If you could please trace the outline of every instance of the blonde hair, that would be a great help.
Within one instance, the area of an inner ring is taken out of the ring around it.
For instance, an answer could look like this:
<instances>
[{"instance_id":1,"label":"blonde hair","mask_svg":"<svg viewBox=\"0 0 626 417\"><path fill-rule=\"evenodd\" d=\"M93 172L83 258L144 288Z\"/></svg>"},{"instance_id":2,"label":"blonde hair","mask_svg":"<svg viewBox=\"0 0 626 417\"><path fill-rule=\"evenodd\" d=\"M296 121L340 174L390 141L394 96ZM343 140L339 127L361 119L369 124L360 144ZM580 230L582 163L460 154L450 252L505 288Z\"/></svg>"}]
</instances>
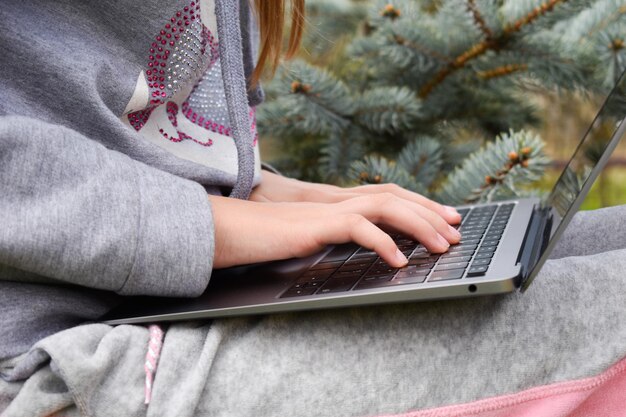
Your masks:
<instances>
[{"instance_id":1,"label":"blonde hair","mask_svg":"<svg viewBox=\"0 0 626 417\"><path fill-rule=\"evenodd\" d=\"M257 65L251 77L252 86L257 84L265 67L267 67L273 76L280 62L281 57L290 58L296 53L300 45L304 26L304 18L305 12L304 0L254 0L260 31L260 50ZM291 8L291 26L289 39L287 47L283 54L283 32L285 25L285 15L288 8L286 3L290 2Z\"/></svg>"}]
</instances>

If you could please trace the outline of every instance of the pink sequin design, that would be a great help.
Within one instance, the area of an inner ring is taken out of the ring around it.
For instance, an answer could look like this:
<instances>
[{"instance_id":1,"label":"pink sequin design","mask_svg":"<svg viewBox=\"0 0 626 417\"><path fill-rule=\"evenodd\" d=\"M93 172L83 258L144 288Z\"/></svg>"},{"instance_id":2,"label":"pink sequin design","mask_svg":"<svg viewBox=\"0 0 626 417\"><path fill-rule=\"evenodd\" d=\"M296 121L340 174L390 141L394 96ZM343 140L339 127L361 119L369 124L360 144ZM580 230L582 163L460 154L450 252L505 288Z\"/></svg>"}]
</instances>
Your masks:
<instances>
[{"instance_id":1,"label":"pink sequin design","mask_svg":"<svg viewBox=\"0 0 626 417\"><path fill-rule=\"evenodd\" d=\"M148 120L151 114L156 107L157 106L151 106L151 107L128 114L128 119L131 125L138 132L145 124Z\"/></svg>"},{"instance_id":2,"label":"pink sequin design","mask_svg":"<svg viewBox=\"0 0 626 417\"><path fill-rule=\"evenodd\" d=\"M206 67L207 55L207 41L206 33L208 29L200 22L200 5L193 2L178 11L155 37L149 49L147 79L150 90L150 103L154 105L162 104L178 90L180 86Z\"/></svg>"},{"instance_id":3,"label":"pink sequin design","mask_svg":"<svg viewBox=\"0 0 626 417\"><path fill-rule=\"evenodd\" d=\"M165 103L168 117L174 128L178 127L177 119L178 105L169 99L192 80L200 78L189 97L182 105L182 113L193 123L207 130L227 136L231 136L220 65L215 65L219 59L219 46L218 41L207 27L200 21L200 4L194 1L177 12L155 37L150 46L146 73L150 97L150 107L128 114L128 120L135 130L139 131L144 127L156 107ZM210 146L214 142L210 139L204 142L196 139L176 128L176 135L171 135L161 128L160 133L169 140L175 142L191 140L203 146ZM254 147L258 140L256 129L255 109L250 108L251 127L254 137Z\"/></svg>"},{"instance_id":4,"label":"pink sequin design","mask_svg":"<svg viewBox=\"0 0 626 417\"><path fill-rule=\"evenodd\" d=\"M177 136L170 135L161 128L159 131L165 138L173 142L180 142L184 140L191 140L203 146L211 146L213 142L210 138L205 142L198 140L187 134L177 129L176 128ZM169 120L173 127L177 128L178 126L177 113L178 115L178 105L174 102L169 101L166 105L166 110Z\"/></svg>"},{"instance_id":5,"label":"pink sequin design","mask_svg":"<svg viewBox=\"0 0 626 417\"><path fill-rule=\"evenodd\" d=\"M231 136L231 128L210 120L206 119L190 107L188 102L184 102L182 105L182 112L188 120L197 125L213 132L227 136ZM256 128L256 108L252 107L251 106L249 114L251 121L251 131L254 135L253 146L256 146L258 141L258 134Z\"/></svg>"},{"instance_id":6,"label":"pink sequin design","mask_svg":"<svg viewBox=\"0 0 626 417\"><path fill-rule=\"evenodd\" d=\"M186 6L176 12L154 38L150 45L147 62L146 78L149 90L149 108L128 114L128 119L131 125L138 131L145 125L155 107L165 103L185 85L201 77L208 67L214 64L218 58L219 52L216 40L207 27L200 20L200 4L193 0Z\"/></svg>"},{"instance_id":7,"label":"pink sequin design","mask_svg":"<svg viewBox=\"0 0 626 417\"><path fill-rule=\"evenodd\" d=\"M208 119L196 112L192 109L186 100L182 105L182 111L186 118L190 120L193 123L206 129L223 135L230 136L231 134L231 129L221 124Z\"/></svg>"}]
</instances>

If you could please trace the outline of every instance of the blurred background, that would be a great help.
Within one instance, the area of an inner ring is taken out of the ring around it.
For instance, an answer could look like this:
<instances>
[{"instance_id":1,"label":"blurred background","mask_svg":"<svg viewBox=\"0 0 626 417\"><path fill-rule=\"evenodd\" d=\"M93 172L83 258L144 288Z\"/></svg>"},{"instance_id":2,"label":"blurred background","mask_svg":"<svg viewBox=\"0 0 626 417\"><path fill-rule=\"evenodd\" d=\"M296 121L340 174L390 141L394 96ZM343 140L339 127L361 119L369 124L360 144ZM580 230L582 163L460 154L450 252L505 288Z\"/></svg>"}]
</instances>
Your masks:
<instances>
[{"instance_id":1,"label":"blurred background","mask_svg":"<svg viewBox=\"0 0 626 417\"><path fill-rule=\"evenodd\" d=\"M264 84L268 101L259 108L258 119L262 157L288 175L302 179L345 185L394 182L448 204L490 201L518 196L541 195L548 192L626 66L626 0L385 0L307 0L307 27L300 55L280 68L273 80ZM584 203L583 210L626 203L626 142L620 145ZM598 131L598 154L615 125L609 120L598 120L607 125ZM616 117L625 115L626 104L611 109Z\"/></svg>"}]
</instances>

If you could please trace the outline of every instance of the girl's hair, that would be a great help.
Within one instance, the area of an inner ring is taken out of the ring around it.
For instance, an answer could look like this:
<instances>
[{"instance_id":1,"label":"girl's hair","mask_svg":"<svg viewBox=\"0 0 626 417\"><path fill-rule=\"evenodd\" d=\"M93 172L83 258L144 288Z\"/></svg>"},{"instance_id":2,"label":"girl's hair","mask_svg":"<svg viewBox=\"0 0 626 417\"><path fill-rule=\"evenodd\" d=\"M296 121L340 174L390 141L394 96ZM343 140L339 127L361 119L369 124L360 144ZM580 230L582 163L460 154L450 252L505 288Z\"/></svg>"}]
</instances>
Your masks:
<instances>
[{"instance_id":1,"label":"girl's hair","mask_svg":"<svg viewBox=\"0 0 626 417\"><path fill-rule=\"evenodd\" d=\"M257 85L263 69L267 66L273 76L279 63L283 49L282 44L282 36L285 23L285 14L287 10L286 3L290 2L291 6L291 27L289 41L284 56L288 58L292 57L298 50L302 36L304 25L304 0L254 0L256 10L258 17L260 32L260 53L258 59L257 65L252 75L252 85Z\"/></svg>"}]
</instances>

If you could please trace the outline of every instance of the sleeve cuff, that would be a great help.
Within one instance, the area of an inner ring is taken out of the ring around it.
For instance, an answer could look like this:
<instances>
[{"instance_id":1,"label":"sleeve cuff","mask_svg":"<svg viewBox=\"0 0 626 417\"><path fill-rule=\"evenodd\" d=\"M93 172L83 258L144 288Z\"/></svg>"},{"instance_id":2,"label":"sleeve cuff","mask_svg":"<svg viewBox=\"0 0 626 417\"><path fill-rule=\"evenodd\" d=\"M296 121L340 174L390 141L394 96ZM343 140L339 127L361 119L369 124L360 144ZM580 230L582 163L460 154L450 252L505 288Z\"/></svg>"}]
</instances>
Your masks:
<instances>
[{"instance_id":1,"label":"sleeve cuff","mask_svg":"<svg viewBox=\"0 0 626 417\"><path fill-rule=\"evenodd\" d=\"M137 238L132 269L118 293L124 295L143 295L181 297L199 296L206 289L211 275L214 252L214 237L213 218L209 199L205 190L200 184L137 164L137 178L139 209L137 221Z\"/></svg>"}]
</instances>

